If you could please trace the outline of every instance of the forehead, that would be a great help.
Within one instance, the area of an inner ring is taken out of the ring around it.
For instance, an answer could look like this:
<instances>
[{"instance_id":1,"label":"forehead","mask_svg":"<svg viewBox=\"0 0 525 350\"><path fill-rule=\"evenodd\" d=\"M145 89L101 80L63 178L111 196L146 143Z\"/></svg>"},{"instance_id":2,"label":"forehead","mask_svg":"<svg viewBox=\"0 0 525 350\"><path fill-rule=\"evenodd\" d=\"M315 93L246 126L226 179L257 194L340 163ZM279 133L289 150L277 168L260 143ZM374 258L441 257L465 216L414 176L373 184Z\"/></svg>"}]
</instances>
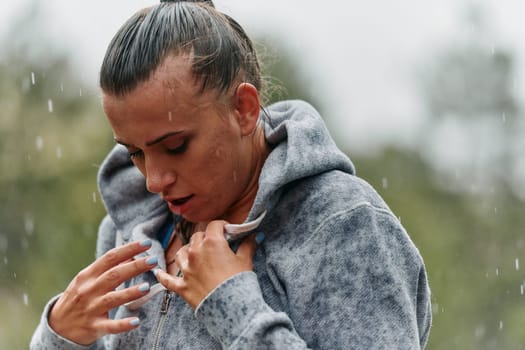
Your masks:
<instances>
[{"instance_id":1,"label":"forehead","mask_svg":"<svg viewBox=\"0 0 525 350\"><path fill-rule=\"evenodd\" d=\"M163 108L171 110L173 109L201 107L213 103L217 95L213 92L200 92L200 85L198 81L194 76L192 72L192 57L188 54L181 55L168 55L159 65L147 80L139 84L136 88L122 96L116 96L109 94L103 93L103 106L106 113L111 119L117 111L120 116L124 116L133 111L137 112L143 110L146 112L153 107L156 111Z\"/></svg>"}]
</instances>

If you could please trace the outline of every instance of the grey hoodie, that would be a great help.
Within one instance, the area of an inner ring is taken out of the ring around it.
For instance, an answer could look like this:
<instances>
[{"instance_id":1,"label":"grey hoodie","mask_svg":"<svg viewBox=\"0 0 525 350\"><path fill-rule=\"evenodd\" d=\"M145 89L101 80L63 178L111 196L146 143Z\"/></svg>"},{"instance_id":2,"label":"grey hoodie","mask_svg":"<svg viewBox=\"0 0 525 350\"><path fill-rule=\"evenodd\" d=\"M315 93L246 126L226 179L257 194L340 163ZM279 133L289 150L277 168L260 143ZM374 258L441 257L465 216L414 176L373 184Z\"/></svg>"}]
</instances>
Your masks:
<instances>
[{"instance_id":1,"label":"grey hoodie","mask_svg":"<svg viewBox=\"0 0 525 350\"><path fill-rule=\"evenodd\" d=\"M209 294L194 312L177 294L165 292L157 294L136 311L122 306L115 310L114 317L138 316L141 320L141 326L127 333L106 336L91 346L80 346L60 337L48 325L47 316L57 297L53 298L46 307L31 344L32 349L305 349L422 349L426 345L431 323L430 293L422 258L400 223L377 193L363 180L355 176L353 164L335 145L318 113L309 105L300 101L287 101L272 105L267 110L271 118L264 123L266 139L273 148L261 172L258 192L247 221L253 219L266 209L267 213L257 230L265 233L266 238L254 256L254 271L241 273L225 281ZM155 238L170 216L167 207L159 197L146 191L144 178L133 166L123 146L116 146L104 161L99 174L99 185L108 214L100 226L97 248L97 257L114 247L120 238L123 242L152 238L154 243L148 253L159 257L159 267L165 268L163 249ZM155 277L150 271L126 283L132 285L144 282L156 283Z\"/></svg>"}]
</instances>

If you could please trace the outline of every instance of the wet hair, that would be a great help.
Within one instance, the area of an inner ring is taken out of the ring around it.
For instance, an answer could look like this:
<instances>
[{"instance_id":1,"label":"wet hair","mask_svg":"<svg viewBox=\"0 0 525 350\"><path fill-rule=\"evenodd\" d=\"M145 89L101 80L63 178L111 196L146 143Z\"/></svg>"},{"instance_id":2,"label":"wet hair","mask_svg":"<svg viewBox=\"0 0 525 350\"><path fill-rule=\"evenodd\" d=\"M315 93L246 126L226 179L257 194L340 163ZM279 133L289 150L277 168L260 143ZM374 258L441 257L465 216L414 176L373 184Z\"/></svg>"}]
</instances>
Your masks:
<instances>
[{"instance_id":1,"label":"wet hair","mask_svg":"<svg viewBox=\"0 0 525 350\"><path fill-rule=\"evenodd\" d=\"M243 29L234 19L216 10L212 1L208 0L193 1L189 0L183 1L163 1L159 4L139 11L126 21L113 38L108 47L100 71L100 86L104 92L116 96L122 96L132 91L141 83L147 81L152 74L168 55L180 55L189 54L192 60L192 74L200 85L200 93L213 88L221 95L227 92L235 83L244 82L252 83L260 92L262 83L259 64L253 44Z\"/></svg>"}]
</instances>

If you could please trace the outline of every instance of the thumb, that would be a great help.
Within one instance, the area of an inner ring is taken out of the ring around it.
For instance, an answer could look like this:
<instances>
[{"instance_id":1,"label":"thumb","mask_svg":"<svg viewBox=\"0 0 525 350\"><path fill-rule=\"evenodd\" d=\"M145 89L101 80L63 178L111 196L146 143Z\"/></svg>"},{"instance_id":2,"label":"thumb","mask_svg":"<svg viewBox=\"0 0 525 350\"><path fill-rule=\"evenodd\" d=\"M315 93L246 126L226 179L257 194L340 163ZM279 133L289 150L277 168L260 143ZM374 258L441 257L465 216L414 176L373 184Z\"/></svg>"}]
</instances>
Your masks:
<instances>
[{"instance_id":1,"label":"thumb","mask_svg":"<svg viewBox=\"0 0 525 350\"><path fill-rule=\"evenodd\" d=\"M251 263L252 261L258 246L264 241L265 237L264 232L259 232L255 235L252 235L243 240L239 247L237 251L237 256L243 260Z\"/></svg>"}]
</instances>

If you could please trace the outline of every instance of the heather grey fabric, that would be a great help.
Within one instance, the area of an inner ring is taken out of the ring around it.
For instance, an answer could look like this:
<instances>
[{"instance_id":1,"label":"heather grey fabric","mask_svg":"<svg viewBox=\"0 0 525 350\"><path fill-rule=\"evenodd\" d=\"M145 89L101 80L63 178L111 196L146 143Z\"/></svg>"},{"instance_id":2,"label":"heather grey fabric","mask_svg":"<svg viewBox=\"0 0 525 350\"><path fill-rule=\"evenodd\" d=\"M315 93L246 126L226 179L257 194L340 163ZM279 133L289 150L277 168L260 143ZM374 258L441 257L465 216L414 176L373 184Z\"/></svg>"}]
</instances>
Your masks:
<instances>
[{"instance_id":1,"label":"heather grey fabric","mask_svg":"<svg viewBox=\"0 0 525 350\"><path fill-rule=\"evenodd\" d=\"M48 304L32 340L31 349L152 349L156 343L159 349L308 349L423 349L426 343L431 323L430 293L422 258L400 223L377 193L363 180L355 176L353 164L334 144L320 116L310 105L300 101L285 101L268 107L270 119L265 122L265 136L273 149L264 165L259 181L260 187L248 219L253 219L266 209L267 215L257 230L265 233L266 239L259 247L254 258L254 271L238 274L217 287L194 311L179 297L173 293L166 315L160 313L164 293L157 294L137 312L121 307L116 310L115 317L138 316L141 320L141 326L131 332L105 337L90 347L76 345L55 334L48 326L47 315L55 300ZM151 237L155 242L149 253L158 255L160 267L166 267L162 249L155 236L169 215L166 207L158 196L150 194L145 190L144 179L132 165L123 146L116 146L102 165L99 176L100 188L108 214L101 225L97 247L98 257L114 246L116 231L120 230L125 241ZM129 284L156 283L155 277L149 272L131 280Z\"/></svg>"}]
</instances>

